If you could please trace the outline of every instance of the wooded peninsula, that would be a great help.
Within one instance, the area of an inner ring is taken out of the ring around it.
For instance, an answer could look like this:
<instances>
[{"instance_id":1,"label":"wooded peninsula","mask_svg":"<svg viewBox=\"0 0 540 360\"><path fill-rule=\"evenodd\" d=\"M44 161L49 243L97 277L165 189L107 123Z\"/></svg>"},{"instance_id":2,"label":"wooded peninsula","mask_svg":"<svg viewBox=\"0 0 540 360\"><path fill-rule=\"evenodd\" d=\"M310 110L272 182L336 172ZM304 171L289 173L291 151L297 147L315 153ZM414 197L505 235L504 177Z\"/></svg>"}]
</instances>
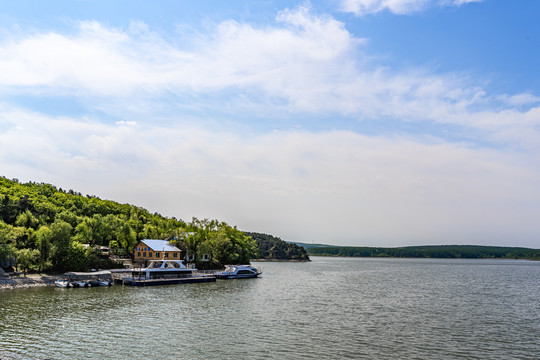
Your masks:
<instances>
[{"instance_id":1,"label":"wooded peninsula","mask_svg":"<svg viewBox=\"0 0 540 360\"><path fill-rule=\"evenodd\" d=\"M122 267L121 263L114 258L128 258L132 256L134 247L141 239L163 239L178 247L185 254L192 254L195 265L200 269L221 267L225 264L247 264L252 259L309 260L304 248L286 243L282 240L265 234L246 233L221 221L194 218L189 222L152 213L138 206L100 199L96 196L82 194L73 190L65 190L50 184L33 182L21 183L17 180L0 177L0 266L15 267L23 271L51 272L82 271L92 269ZM210 256L210 261L202 261L203 254ZM107 256L103 255L106 248Z\"/></svg>"}]
</instances>

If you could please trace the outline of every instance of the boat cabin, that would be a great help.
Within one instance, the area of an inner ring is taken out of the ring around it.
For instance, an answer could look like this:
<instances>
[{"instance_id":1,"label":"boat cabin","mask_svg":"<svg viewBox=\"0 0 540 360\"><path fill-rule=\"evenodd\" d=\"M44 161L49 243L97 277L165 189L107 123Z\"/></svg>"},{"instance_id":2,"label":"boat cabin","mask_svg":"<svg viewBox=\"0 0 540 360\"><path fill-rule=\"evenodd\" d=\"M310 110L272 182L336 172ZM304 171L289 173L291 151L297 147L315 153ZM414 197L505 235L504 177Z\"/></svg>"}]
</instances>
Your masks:
<instances>
[{"instance_id":1,"label":"boat cabin","mask_svg":"<svg viewBox=\"0 0 540 360\"><path fill-rule=\"evenodd\" d=\"M132 271L134 277L143 278L147 280L156 279L171 279L184 277L191 276L193 269L189 269L183 264L181 260L153 260L149 262L148 267L137 270Z\"/></svg>"}]
</instances>

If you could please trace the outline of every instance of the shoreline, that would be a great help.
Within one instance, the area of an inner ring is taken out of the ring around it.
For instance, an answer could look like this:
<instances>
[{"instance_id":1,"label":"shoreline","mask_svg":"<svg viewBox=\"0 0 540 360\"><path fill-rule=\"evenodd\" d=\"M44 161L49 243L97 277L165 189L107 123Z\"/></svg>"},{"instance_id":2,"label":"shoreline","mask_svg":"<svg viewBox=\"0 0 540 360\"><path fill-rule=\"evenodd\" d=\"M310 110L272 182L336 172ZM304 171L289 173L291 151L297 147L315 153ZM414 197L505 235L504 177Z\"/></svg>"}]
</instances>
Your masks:
<instances>
[{"instance_id":1,"label":"shoreline","mask_svg":"<svg viewBox=\"0 0 540 360\"><path fill-rule=\"evenodd\" d=\"M55 281L61 278L61 275L45 275L29 274L25 277L21 276L16 277L4 278L0 278L0 291L5 290L11 290L18 289L39 287L48 286L54 286Z\"/></svg>"}]
</instances>

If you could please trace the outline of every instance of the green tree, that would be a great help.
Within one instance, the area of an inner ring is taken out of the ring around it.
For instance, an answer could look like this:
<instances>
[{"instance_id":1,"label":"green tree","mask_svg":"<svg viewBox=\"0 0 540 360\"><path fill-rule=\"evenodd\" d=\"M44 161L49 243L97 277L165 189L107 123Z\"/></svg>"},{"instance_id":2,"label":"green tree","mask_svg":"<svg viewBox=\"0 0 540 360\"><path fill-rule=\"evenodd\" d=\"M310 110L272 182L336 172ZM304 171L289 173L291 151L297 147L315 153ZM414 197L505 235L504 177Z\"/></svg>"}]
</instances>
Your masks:
<instances>
[{"instance_id":1,"label":"green tree","mask_svg":"<svg viewBox=\"0 0 540 360\"><path fill-rule=\"evenodd\" d=\"M19 214L16 219L15 224L20 227L23 227L36 229L39 225L39 221L29 210L25 210L25 212Z\"/></svg>"},{"instance_id":2,"label":"green tree","mask_svg":"<svg viewBox=\"0 0 540 360\"><path fill-rule=\"evenodd\" d=\"M109 244L109 248L114 252L118 251L118 250L120 247L117 240L111 240Z\"/></svg>"},{"instance_id":3,"label":"green tree","mask_svg":"<svg viewBox=\"0 0 540 360\"><path fill-rule=\"evenodd\" d=\"M218 265L233 264L248 264L250 259L257 254L257 247L254 240L241 231L222 222L216 225L212 224L213 231L209 232L206 240L200 244L201 252L209 252L214 263Z\"/></svg>"},{"instance_id":4,"label":"green tree","mask_svg":"<svg viewBox=\"0 0 540 360\"><path fill-rule=\"evenodd\" d=\"M16 250L14 244L10 235L10 225L8 225L1 220L0 221L0 263L3 263L7 264L11 263L11 259L13 259L15 250Z\"/></svg>"},{"instance_id":5,"label":"green tree","mask_svg":"<svg viewBox=\"0 0 540 360\"><path fill-rule=\"evenodd\" d=\"M128 223L124 223L118 232L117 237L117 245L121 246L127 254L131 254L133 249L137 243L135 231L132 229Z\"/></svg>"},{"instance_id":6,"label":"green tree","mask_svg":"<svg viewBox=\"0 0 540 360\"><path fill-rule=\"evenodd\" d=\"M60 220L56 220L51 226L53 244L52 261L53 266L56 270L61 271L65 271L69 265L66 261L70 253L71 247L71 233L72 229L71 225L64 221Z\"/></svg>"},{"instance_id":7,"label":"green tree","mask_svg":"<svg viewBox=\"0 0 540 360\"><path fill-rule=\"evenodd\" d=\"M37 249L38 249L40 254L39 259L39 270L40 274L46 267L46 264L51 256L51 252L53 233L49 227L45 226L41 226L35 233Z\"/></svg>"},{"instance_id":8,"label":"green tree","mask_svg":"<svg viewBox=\"0 0 540 360\"><path fill-rule=\"evenodd\" d=\"M80 243L75 241L71 245L68 252L67 256L65 260L65 269L73 271L82 271L87 270L87 249ZM92 251L92 248L89 248L88 251Z\"/></svg>"},{"instance_id":9,"label":"green tree","mask_svg":"<svg viewBox=\"0 0 540 360\"><path fill-rule=\"evenodd\" d=\"M22 249L16 251L15 255L17 260L17 266L23 270L25 278L27 272L32 266L36 264L39 258L39 250L33 250L26 248Z\"/></svg>"},{"instance_id":10,"label":"green tree","mask_svg":"<svg viewBox=\"0 0 540 360\"><path fill-rule=\"evenodd\" d=\"M110 220L103 216L99 214L95 214L91 217L84 218L82 222L78 224L75 230L75 240L85 244L96 245L102 245L108 243L107 238L110 237L112 232L110 224Z\"/></svg>"}]
</instances>

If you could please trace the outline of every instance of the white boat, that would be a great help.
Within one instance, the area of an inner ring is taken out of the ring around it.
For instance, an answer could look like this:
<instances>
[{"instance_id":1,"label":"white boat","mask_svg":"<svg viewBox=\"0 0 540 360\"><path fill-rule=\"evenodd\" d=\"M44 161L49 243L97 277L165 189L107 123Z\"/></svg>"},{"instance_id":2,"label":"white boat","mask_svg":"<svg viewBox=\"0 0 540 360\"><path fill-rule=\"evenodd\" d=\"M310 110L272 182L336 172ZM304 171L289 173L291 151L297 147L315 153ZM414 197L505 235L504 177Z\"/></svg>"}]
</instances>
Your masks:
<instances>
[{"instance_id":1,"label":"white boat","mask_svg":"<svg viewBox=\"0 0 540 360\"><path fill-rule=\"evenodd\" d=\"M55 286L58 287L65 288L70 287L72 286L68 280L66 279L59 279L55 281Z\"/></svg>"},{"instance_id":2,"label":"white boat","mask_svg":"<svg viewBox=\"0 0 540 360\"><path fill-rule=\"evenodd\" d=\"M82 287L101 286L105 286L112 285L113 278L111 272L106 270L101 271L81 272L68 272L64 274L66 280L70 282L73 287Z\"/></svg>"},{"instance_id":3,"label":"white boat","mask_svg":"<svg viewBox=\"0 0 540 360\"><path fill-rule=\"evenodd\" d=\"M73 284L73 287L89 287L91 286L88 282L84 281L75 281L71 284Z\"/></svg>"},{"instance_id":4,"label":"white boat","mask_svg":"<svg viewBox=\"0 0 540 360\"><path fill-rule=\"evenodd\" d=\"M196 275L192 273L198 269L189 269L179 260L154 260L149 263L147 267L139 270L132 270L132 277L124 278L122 279L127 285L138 286L164 285L185 283L206 282L216 281L215 276L201 275Z\"/></svg>"},{"instance_id":5,"label":"white boat","mask_svg":"<svg viewBox=\"0 0 540 360\"><path fill-rule=\"evenodd\" d=\"M247 265L226 265L225 270L220 272L216 272L216 277L220 279L235 279L248 278L252 278L256 277L262 273L254 267Z\"/></svg>"}]
</instances>

